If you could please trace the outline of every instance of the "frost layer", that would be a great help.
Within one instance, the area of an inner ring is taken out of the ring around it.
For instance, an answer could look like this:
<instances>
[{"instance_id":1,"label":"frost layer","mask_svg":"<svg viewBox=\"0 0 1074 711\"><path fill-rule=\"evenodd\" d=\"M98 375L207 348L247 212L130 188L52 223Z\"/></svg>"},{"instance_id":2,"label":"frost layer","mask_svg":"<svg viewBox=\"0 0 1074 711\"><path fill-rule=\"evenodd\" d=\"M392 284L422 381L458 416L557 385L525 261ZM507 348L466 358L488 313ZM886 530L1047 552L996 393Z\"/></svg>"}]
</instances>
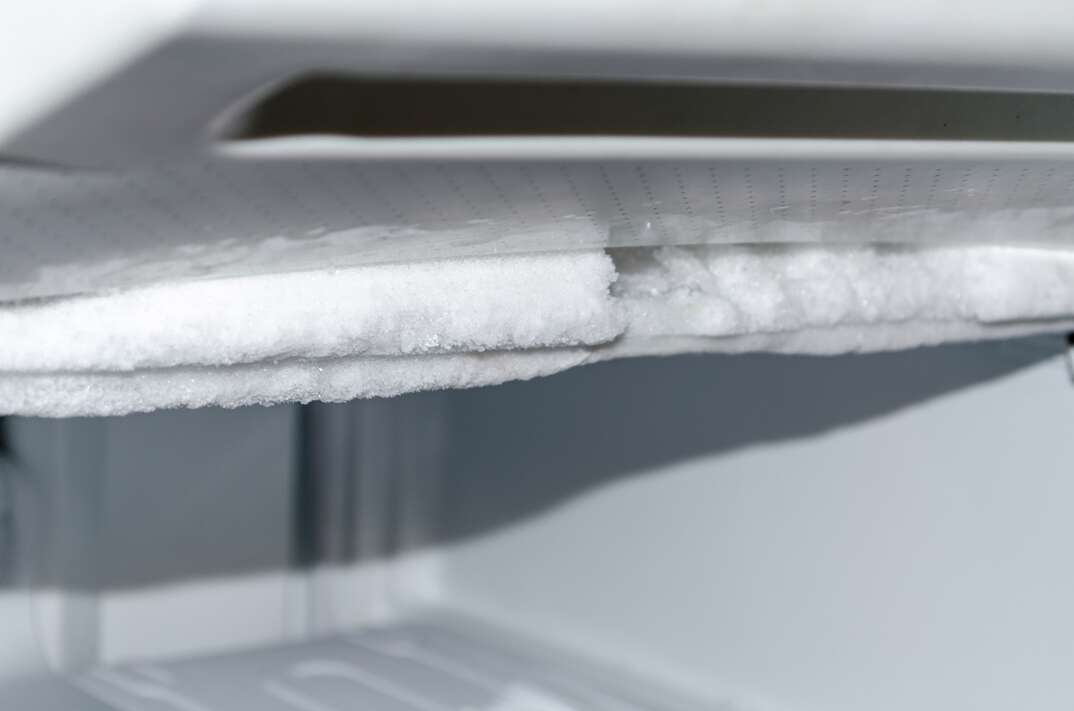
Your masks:
<instances>
[{"instance_id":1,"label":"frost layer","mask_svg":"<svg viewBox=\"0 0 1074 711\"><path fill-rule=\"evenodd\" d=\"M64 415L117 414L167 407L227 406L394 395L419 390L478 386L544 375L581 364L623 356L698 351L774 351L830 354L1067 330L1074 324L1074 253L992 246L957 247L752 245L622 250L611 257L600 251L430 262L156 285L121 292L0 308L0 411L11 414Z\"/></svg>"}]
</instances>

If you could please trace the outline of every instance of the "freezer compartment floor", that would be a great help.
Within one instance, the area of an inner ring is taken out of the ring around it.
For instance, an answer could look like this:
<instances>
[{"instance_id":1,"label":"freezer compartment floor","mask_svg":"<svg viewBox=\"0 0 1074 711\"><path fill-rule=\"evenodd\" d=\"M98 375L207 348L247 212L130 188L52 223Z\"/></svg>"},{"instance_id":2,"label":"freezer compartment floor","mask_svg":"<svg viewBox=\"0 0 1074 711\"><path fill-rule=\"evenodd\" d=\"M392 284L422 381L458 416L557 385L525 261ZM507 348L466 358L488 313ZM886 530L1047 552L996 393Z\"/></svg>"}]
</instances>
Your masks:
<instances>
[{"instance_id":1,"label":"freezer compartment floor","mask_svg":"<svg viewBox=\"0 0 1074 711\"><path fill-rule=\"evenodd\" d=\"M0 708L32 708L38 711L407 711L642 711L671 708L659 694L638 694L634 685L627 691L603 672L590 672L556 654L523 651L517 642L464 631L459 626L428 623L409 623L330 639L186 660L130 664L97 670L78 677L18 685L0 690Z\"/></svg>"}]
</instances>

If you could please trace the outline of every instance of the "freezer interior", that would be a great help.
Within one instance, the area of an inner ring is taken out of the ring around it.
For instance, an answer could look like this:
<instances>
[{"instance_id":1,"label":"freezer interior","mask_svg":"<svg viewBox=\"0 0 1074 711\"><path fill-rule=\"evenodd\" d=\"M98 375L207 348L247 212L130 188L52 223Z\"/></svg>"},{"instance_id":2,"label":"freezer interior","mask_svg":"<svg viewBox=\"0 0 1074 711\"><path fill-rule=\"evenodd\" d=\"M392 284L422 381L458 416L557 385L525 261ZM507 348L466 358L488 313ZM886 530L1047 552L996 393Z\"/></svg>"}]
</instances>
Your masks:
<instances>
[{"instance_id":1,"label":"freezer interior","mask_svg":"<svg viewBox=\"0 0 1074 711\"><path fill-rule=\"evenodd\" d=\"M1040 338L856 356L707 355L605 363L522 384L340 404L165 412L100 419L9 418L4 422L4 567L2 671L5 709L623 709L1059 708L1067 700L1074 618L1067 603L1074 583L1067 564L1070 385L1058 340Z\"/></svg>"},{"instance_id":2,"label":"freezer interior","mask_svg":"<svg viewBox=\"0 0 1074 711\"><path fill-rule=\"evenodd\" d=\"M560 1L537 3L299 0L103 0L90 3L15 3L0 10L0 706L2 711L843 711L1069 709L1074 703L1074 575L1070 560L1074 403L1069 334L1074 333L1074 14L1058 0L962 3Z\"/></svg>"}]
</instances>

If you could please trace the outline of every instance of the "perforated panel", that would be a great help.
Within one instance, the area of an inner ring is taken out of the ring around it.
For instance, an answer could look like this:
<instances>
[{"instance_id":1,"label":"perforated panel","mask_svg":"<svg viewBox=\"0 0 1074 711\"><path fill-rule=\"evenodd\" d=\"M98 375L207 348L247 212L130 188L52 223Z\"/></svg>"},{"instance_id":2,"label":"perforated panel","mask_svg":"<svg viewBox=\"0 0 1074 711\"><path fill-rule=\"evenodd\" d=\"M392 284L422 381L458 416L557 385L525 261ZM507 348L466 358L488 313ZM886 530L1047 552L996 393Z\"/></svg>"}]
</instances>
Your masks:
<instances>
[{"instance_id":1,"label":"perforated panel","mask_svg":"<svg viewBox=\"0 0 1074 711\"><path fill-rule=\"evenodd\" d=\"M0 170L0 299L12 299L80 292L153 281L456 256L630 245L781 241L991 241L1068 244L1074 201L1074 163L1063 161L915 161L650 161L387 163L288 161L270 162L210 161L171 168L116 174L6 167Z\"/></svg>"}]
</instances>

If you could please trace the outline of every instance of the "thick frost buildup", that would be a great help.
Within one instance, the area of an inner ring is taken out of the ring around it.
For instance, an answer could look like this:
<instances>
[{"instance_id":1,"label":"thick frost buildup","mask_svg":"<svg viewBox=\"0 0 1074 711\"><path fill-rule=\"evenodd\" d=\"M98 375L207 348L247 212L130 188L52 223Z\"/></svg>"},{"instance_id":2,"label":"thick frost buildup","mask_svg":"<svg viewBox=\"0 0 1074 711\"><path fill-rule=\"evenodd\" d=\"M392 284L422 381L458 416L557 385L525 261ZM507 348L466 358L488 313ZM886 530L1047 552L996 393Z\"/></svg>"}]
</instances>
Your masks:
<instances>
[{"instance_id":1,"label":"thick frost buildup","mask_svg":"<svg viewBox=\"0 0 1074 711\"><path fill-rule=\"evenodd\" d=\"M105 295L72 298L0 309L0 371L45 372L72 370L117 371L186 365L222 365L294 358L326 358L356 355L395 355L518 349L601 343L616 337L622 328L607 293L615 272L610 259L600 251L591 253L531 255L502 259L472 259L255 276L158 285Z\"/></svg>"},{"instance_id":2,"label":"thick frost buildup","mask_svg":"<svg viewBox=\"0 0 1074 711\"><path fill-rule=\"evenodd\" d=\"M384 397L424 390L474 387L551 374L586 362L588 354L584 349L538 349L530 351L492 352L389 357L346 357L312 361L300 360L240 365L180 367L106 373L11 374L0 377L0 402L8 412L33 415L54 416L140 412L169 407L238 406L287 402L340 402L357 398Z\"/></svg>"},{"instance_id":3,"label":"thick frost buildup","mask_svg":"<svg viewBox=\"0 0 1074 711\"><path fill-rule=\"evenodd\" d=\"M618 279L612 290L624 312L628 338L649 340L679 337L722 339L704 349L763 350L820 353L888 349L1022 332L1049 329L1048 319L1074 318L1074 252L984 246L937 248L898 246L751 245L714 247L671 247L652 250L627 250L617 254Z\"/></svg>"},{"instance_id":4,"label":"thick frost buildup","mask_svg":"<svg viewBox=\"0 0 1074 711\"><path fill-rule=\"evenodd\" d=\"M0 412L40 415L115 414L174 406L239 405L384 396L420 390L477 386L548 374L574 366L616 357L695 351L768 351L822 353L892 349L927 344L1065 330L1074 327L1074 253L989 246L959 247L757 245L623 250L611 257L599 251L376 266L328 272L292 273L153 286L116 293L0 307Z\"/></svg>"}]
</instances>

